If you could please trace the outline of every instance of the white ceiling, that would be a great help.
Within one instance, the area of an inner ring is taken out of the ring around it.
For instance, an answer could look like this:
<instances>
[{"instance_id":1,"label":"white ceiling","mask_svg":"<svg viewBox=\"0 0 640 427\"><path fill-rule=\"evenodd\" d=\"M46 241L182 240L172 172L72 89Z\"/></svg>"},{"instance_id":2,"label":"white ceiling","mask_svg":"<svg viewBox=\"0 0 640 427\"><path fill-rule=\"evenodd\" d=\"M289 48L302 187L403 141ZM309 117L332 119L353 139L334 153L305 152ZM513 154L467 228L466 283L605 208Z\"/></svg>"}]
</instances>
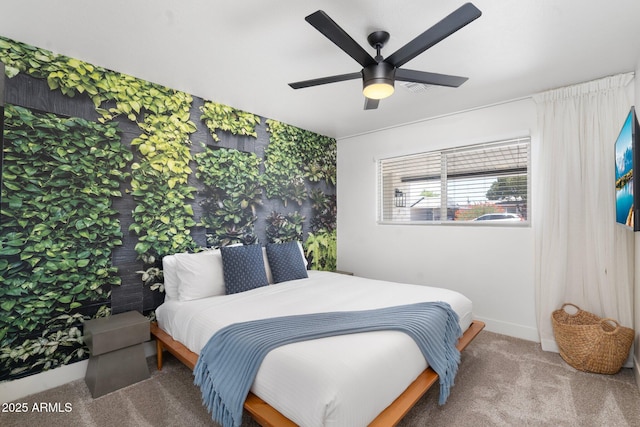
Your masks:
<instances>
[{"instance_id":1,"label":"white ceiling","mask_svg":"<svg viewBox=\"0 0 640 427\"><path fill-rule=\"evenodd\" d=\"M106 2L79 0L4 0L0 16L0 35L164 85L266 117L339 138L531 95L541 91L636 69L640 55L640 0L472 0L484 15L408 63L404 68L470 77L460 88L431 87L426 91L414 93L396 83L396 92L375 110L364 111L361 81L355 80L297 90L290 89L289 82L360 71L360 66L303 19L320 8L367 50L366 35L375 30L387 30L392 36L382 53L386 57L463 4L464 0L435 0L312 0L113 0Z\"/></svg>"}]
</instances>

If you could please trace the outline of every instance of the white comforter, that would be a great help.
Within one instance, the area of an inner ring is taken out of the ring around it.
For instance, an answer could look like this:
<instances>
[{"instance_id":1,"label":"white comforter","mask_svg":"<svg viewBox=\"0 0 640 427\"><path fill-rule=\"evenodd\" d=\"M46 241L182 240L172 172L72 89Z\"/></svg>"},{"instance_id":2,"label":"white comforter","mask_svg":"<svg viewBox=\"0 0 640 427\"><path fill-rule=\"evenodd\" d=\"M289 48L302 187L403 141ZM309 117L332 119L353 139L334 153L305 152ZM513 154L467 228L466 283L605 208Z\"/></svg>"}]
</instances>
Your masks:
<instances>
[{"instance_id":1,"label":"white comforter","mask_svg":"<svg viewBox=\"0 0 640 427\"><path fill-rule=\"evenodd\" d=\"M252 387L251 391L300 426L366 426L401 393L428 366L418 347L408 335L394 331L381 331L332 337L290 344L271 351L264 360ZM277 316L333 311L363 310L426 301L447 301L460 317L460 326L464 332L472 321L472 302L457 292L439 288L379 281L327 272L309 271L309 278L272 285L233 295L217 296L184 302L169 300L156 309L156 315L160 327L197 354L217 330L231 323Z\"/></svg>"}]
</instances>

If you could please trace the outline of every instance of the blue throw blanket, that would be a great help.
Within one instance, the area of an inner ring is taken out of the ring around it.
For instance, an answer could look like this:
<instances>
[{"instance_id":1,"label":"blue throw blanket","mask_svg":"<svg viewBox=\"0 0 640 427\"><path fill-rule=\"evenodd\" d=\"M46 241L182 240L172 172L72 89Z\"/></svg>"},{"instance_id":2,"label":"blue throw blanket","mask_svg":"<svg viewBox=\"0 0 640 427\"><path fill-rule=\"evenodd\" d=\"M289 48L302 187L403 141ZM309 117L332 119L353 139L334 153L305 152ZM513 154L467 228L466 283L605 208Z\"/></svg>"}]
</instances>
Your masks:
<instances>
[{"instance_id":1,"label":"blue throw blanket","mask_svg":"<svg viewBox=\"0 0 640 427\"><path fill-rule=\"evenodd\" d=\"M440 377L440 404L444 404L454 381L461 355L455 346L461 334L457 314L445 302L424 302L414 304L362 311L320 313L279 317L232 324L218 331L203 348L194 370L195 382L202 390L203 402L211 413L213 419L225 427L240 426L244 402L263 359L274 348L291 343L337 335L384 330L395 330L405 332L415 340L428 363Z\"/></svg>"}]
</instances>

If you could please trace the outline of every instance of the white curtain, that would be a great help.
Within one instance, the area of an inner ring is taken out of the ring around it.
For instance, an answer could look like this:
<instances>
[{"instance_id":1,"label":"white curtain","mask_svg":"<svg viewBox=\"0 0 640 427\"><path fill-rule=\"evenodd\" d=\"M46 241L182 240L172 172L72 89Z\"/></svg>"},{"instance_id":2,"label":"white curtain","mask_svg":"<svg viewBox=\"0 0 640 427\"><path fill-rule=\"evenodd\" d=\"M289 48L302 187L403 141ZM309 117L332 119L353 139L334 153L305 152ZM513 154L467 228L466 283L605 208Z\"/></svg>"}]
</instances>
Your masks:
<instances>
[{"instance_id":1,"label":"white curtain","mask_svg":"<svg viewBox=\"0 0 640 427\"><path fill-rule=\"evenodd\" d=\"M602 317L612 317L628 328L633 325L633 313L634 233L615 224L614 143L631 106L627 93L634 74L628 73L546 92L533 96L537 105L540 134L538 155L540 167L533 182L534 200L533 226L535 231L535 272L537 323L543 350L558 351L553 334L551 319L551 313L567 301Z\"/></svg>"}]
</instances>

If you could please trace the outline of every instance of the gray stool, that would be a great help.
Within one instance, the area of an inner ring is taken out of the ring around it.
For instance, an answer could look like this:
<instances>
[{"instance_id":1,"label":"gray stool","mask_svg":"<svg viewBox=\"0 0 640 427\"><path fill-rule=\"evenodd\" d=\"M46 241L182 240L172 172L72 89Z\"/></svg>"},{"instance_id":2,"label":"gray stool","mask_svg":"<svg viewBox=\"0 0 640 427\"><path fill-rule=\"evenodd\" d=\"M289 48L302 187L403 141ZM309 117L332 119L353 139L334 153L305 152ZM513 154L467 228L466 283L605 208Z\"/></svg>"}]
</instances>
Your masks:
<instances>
[{"instance_id":1,"label":"gray stool","mask_svg":"<svg viewBox=\"0 0 640 427\"><path fill-rule=\"evenodd\" d=\"M137 311L131 311L102 318L88 320L84 324L84 341L87 345L91 353L87 370L85 377L85 381L94 398L98 397L150 377L144 351L143 343L150 339L150 322Z\"/></svg>"}]
</instances>

